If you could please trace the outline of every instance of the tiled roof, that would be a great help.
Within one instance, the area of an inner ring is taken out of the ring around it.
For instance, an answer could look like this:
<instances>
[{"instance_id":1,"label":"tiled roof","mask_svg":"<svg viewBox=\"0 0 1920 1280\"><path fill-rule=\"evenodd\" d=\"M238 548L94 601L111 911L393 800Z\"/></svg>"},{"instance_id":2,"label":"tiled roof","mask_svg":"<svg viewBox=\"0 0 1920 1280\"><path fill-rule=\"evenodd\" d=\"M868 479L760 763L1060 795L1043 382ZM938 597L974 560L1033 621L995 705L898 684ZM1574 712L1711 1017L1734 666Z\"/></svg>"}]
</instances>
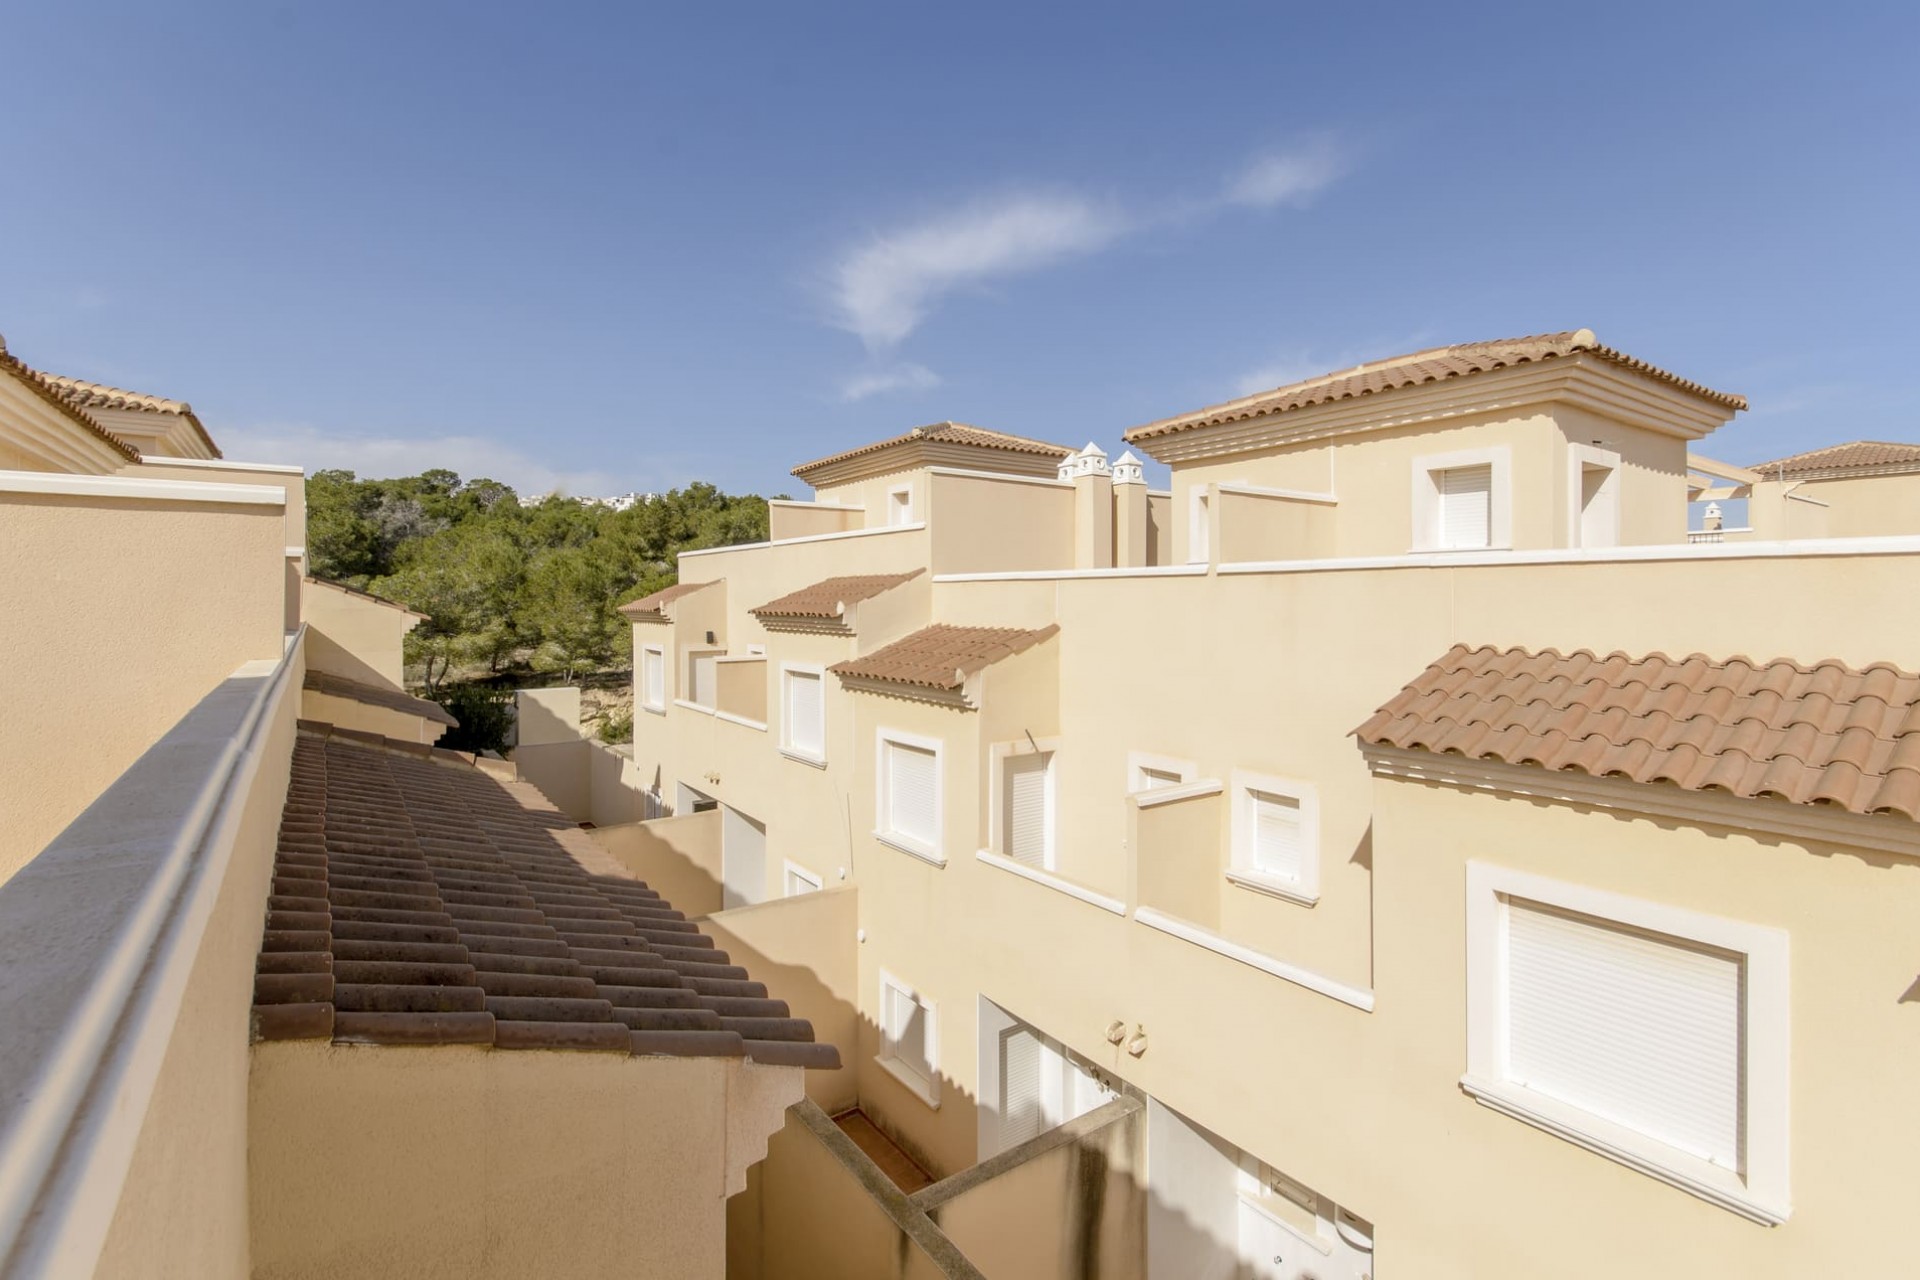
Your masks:
<instances>
[{"instance_id":1,"label":"tiled roof","mask_svg":"<svg viewBox=\"0 0 1920 1280\"><path fill-rule=\"evenodd\" d=\"M1894 813L1920 820L1920 678L1882 663L1858 670L1834 660L1806 666L1782 659L1759 663L1740 657L1719 661L1697 654L1676 661L1658 653L1643 657L1455 646L1355 731L1362 742L1649 782L1844 808L1859 814Z\"/></svg>"},{"instance_id":2,"label":"tiled roof","mask_svg":"<svg viewBox=\"0 0 1920 1280\"><path fill-rule=\"evenodd\" d=\"M664 607L684 596L710 586L713 582L677 583L620 606L618 611L629 618L658 621L666 620Z\"/></svg>"},{"instance_id":3,"label":"tiled roof","mask_svg":"<svg viewBox=\"0 0 1920 1280\"><path fill-rule=\"evenodd\" d=\"M832 665L829 670L842 676L897 683L951 692L962 688L968 676L1047 639L1058 631L1057 623L1035 630L1012 628L973 627L938 624L923 629L868 654Z\"/></svg>"},{"instance_id":4,"label":"tiled roof","mask_svg":"<svg viewBox=\"0 0 1920 1280\"><path fill-rule=\"evenodd\" d=\"M596 844L527 784L495 780L463 755L303 721L295 746L255 987L254 1026L258 1038L392 1044L477 1044L505 1048L559 1048L692 1056L746 1056L765 1064L838 1067L837 1049L813 1041L813 1031L644 883L624 877Z\"/></svg>"},{"instance_id":5,"label":"tiled roof","mask_svg":"<svg viewBox=\"0 0 1920 1280\"><path fill-rule=\"evenodd\" d=\"M1580 354L1586 354L1633 371L1730 410L1745 410L1748 401L1742 396L1714 391L1599 343L1591 330L1582 330L1438 347L1337 371L1128 430L1123 435L1130 444L1196 428L1207 427L1516 366Z\"/></svg>"},{"instance_id":6,"label":"tiled roof","mask_svg":"<svg viewBox=\"0 0 1920 1280\"><path fill-rule=\"evenodd\" d=\"M325 695L343 698L408 714L449 727L457 727L459 722L441 704L407 694L402 690L365 683L315 669L308 669L304 681L304 688Z\"/></svg>"},{"instance_id":7,"label":"tiled roof","mask_svg":"<svg viewBox=\"0 0 1920 1280\"><path fill-rule=\"evenodd\" d=\"M916 569L903 573L844 576L828 578L748 610L757 617L779 617L831 619L843 616L846 606L878 595L919 575L922 570Z\"/></svg>"},{"instance_id":8,"label":"tiled roof","mask_svg":"<svg viewBox=\"0 0 1920 1280\"><path fill-rule=\"evenodd\" d=\"M101 440L131 461L138 461L141 455L134 447L102 426L83 410L75 405L58 390L47 376L32 368L7 351L4 338L0 338L0 368L5 368L40 398L90 434Z\"/></svg>"},{"instance_id":9,"label":"tiled roof","mask_svg":"<svg viewBox=\"0 0 1920 1280\"><path fill-rule=\"evenodd\" d=\"M141 411L180 417L188 423L217 458L222 454L188 403L44 372L42 377L68 402L81 409L108 409Z\"/></svg>"},{"instance_id":10,"label":"tiled roof","mask_svg":"<svg viewBox=\"0 0 1920 1280\"><path fill-rule=\"evenodd\" d=\"M1051 443L948 421L919 427L902 435L806 463L792 469L792 475L802 478L819 469L886 449L917 442L956 444L1064 459L1074 453L1073 449Z\"/></svg>"},{"instance_id":11,"label":"tiled roof","mask_svg":"<svg viewBox=\"0 0 1920 1280\"><path fill-rule=\"evenodd\" d=\"M1835 476L1859 472L1895 473L1920 470L1920 444L1871 441L1853 441L1765 462L1750 468L1769 478L1806 478Z\"/></svg>"}]
</instances>

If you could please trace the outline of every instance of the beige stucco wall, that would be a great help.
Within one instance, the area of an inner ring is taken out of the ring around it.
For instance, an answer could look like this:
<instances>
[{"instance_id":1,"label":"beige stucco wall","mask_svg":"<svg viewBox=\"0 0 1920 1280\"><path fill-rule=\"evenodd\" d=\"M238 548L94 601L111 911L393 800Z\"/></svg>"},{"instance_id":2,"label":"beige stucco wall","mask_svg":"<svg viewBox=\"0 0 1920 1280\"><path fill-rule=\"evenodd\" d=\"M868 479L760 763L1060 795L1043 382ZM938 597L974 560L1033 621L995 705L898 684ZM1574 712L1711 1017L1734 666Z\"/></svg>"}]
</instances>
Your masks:
<instances>
[{"instance_id":1,"label":"beige stucco wall","mask_svg":"<svg viewBox=\"0 0 1920 1280\"><path fill-rule=\"evenodd\" d=\"M639 823L601 827L589 832L590 837L635 875L689 917L701 917L718 910L721 904L720 815L716 810L699 814L678 816Z\"/></svg>"},{"instance_id":2,"label":"beige stucco wall","mask_svg":"<svg viewBox=\"0 0 1920 1280\"><path fill-rule=\"evenodd\" d=\"M865 527L865 511L849 510L836 505L774 500L769 502L769 539L776 542L794 538L844 532Z\"/></svg>"},{"instance_id":3,"label":"beige stucco wall","mask_svg":"<svg viewBox=\"0 0 1920 1280\"><path fill-rule=\"evenodd\" d=\"M253 1047L249 1155L254 1274L260 1280L288 1277L500 1277L614 1275L679 1280L722 1276L725 1268L726 1061L563 1051L500 1051L471 1046L401 1047L336 1046L320 1042L268 1042Z\"/></svg>"},{"instance_id":4,"label":"beige stucco wall","mask_svg":"<svg viewBox=\"0 0 1920 1280\"><path fill-rule=\"evenodd\" d=\"M931 474L932 565L936 573L999 571L1072 567L1075 554L1075 493L1071 483L969 475Z\"/></svg>"},{"instance_id":5,"label":"beige stucco wall","mask_svg":"<svg viewBox=\"0 0 1920 1280\"><path fill-rule=\"evenodd\" d=\"M553 687L517 690L514 695L516 718L516 742L520 747L556 743L569 743L582 740L581 719L581 690L578 686L564 685Z\"/></svg>"},{"instance_id":6,"label":"beige stucco wall","mask_svg":"<svg viewBox=\"0 0 1920 1280\"><path fill-rule=\"evenodd\" d=\"M189 978L95 1275L102 1278L137 1276L188 1280L241 1280L250 1275L247 1171L249 1038L254 964L260 948L271 868L287 787L304 662L296 652L285 693L265 735L258 768L245 795L231 858Z\"/></svg>"},{"instance_id":7,"label":"beige stucco wall","mask_svg":"<svg viewBox=\"0 0 1920 1280\"><path fill-rule=\"evenodd\" d=\"M1828 505L1826 521L1828 536L1847 537L1901 535L1920 532L1920 473L1812 481L1792 487L1800 495Z\"/></svg>"},{"instance_id":8,"label":"beige stucco wall","mask_svg":"<svg viewBox=\"0 0 1920 1280\"><path fill-rule=\"evenodd\" d=\"M309 657L312 667L358 681L404 687L404 637L421 619L401 608L309 579L302 582L302 616L310 628Z\"/></svg>"},{"instance_id":9,"label":"beige stucco wall","mask_svg":"<svg viewBox=\"0 0 1920 1280\"><path fill-rule=\"evenodd\" d=\"M0 681L6 731L0 738L0 774L10 781L0 792L0 880L7 877L58 833L194 703L245 661L279 658L283 651L283 513L279 506L7 493L0 496L0 578L19 607L0 609L0 652L8 657Z\"/></svg>"},{"instance_id":10,"label":"beige stucco wall","mask_svg":"<svg viewBox=\"0 0 1920 1280\"><path fill-rule=\"evenodd\" d=\"M255 484L282 488L286 496L285 521L285 547L304 549L306 540L306 509L304 476L302 472L275 465L254 466L220 460L213 465L199 466L188 465L184 460L169 460L161 462L146 461L128 464L119 472L124 475L164 481L174 480L232 484Z\"/></svg>"},{"instance_id":11,"label":"beige stucco wall","mask_svg":"<svg viewBox=\"0 0 1920 1280\"><path fill-rule=\"evenodd\" d=\"M303 718L351 729L375 733L404 742L433 743L445 733L445 726L413 714L348 698L307 690L300 694Z\"/></svg>"}]
</instances>

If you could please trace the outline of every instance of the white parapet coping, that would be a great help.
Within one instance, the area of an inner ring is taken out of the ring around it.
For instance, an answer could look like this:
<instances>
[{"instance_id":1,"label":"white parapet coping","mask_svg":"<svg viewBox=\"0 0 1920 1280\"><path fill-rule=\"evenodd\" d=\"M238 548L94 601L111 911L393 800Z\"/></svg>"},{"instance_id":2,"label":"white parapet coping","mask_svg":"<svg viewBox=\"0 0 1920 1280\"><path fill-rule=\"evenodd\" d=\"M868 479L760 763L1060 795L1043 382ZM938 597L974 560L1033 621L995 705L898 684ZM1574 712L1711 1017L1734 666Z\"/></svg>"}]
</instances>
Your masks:
<instances>
[{"instance_id":1,"label":"white parapet coping","mask_svg":"<svg viewBox=\"0 0 1920 1280\"><path fill-rule=\"evenodd\" d=\"M678 552L679 559L725 553L848 539L924 531L927 527L924 521L906 524L833 532L767 541L736 544Z\"/></svg>"},{"instance_id":2,"label":"white parapet coping","mask_svg":"<svg viewBox=\"0 0 1920 1280\"><path fill-rule=\"evenodd\" d=\"M275 720L289 695L302 646L304 626L279 660L248 662L208 694L37 857L0 888L0 1210L0 1277L92 1276L107 1236L206 929L232 860L242 812L262 764Z\"/></svg>"},{"instance_id":3,"label":"white parapet coping","mask_svg":"<svg viewBox=\"0 0 1920 1280\"><path fill-rule=\"evenodd\" d=\"M1203 927L1149 907L1141 906L1134 910L1133 917L1136 922L1363 1011L1372 1013L1375 1003L1374 991L1355 987L1241 944Z\"/></svg>"},{"instance_id":4,"label":"white parapet coping","mask_svg":"<svg viewBox=\"0 0 1920 1280\"><path fill-rule=\"evenodd\" d=\"M180 457L165 457L142 455L141 466L169 466L304 476L305 470L302 466L276 463L259 463L218 459L199 459Z\"/></svg>"},{"instance_id":5,"label":"white parapet coping","mask_svg":"<svg viewBox=\"0 0 1920 1280\"><path fill-rule=\"evenodd\" d=\"M0 493L95 497L131 501L166 501L211 504L285 506L288 500L283 485L255 485L157 479L123 476L101 476L46 472L0 471Z\"/></svg>"},{"instance_id":6,"label":"white parapet coping","mask_svg":"<svg viewBox=\"0 0 1920 1280\"><path fill-rule=\"evenodd\" d=\"M1046 870L1032 867L987 850L976 850L976 859L983 864L994 867L1117 915L1125 915L1126 904L1119 899L1072 881Z\"/></svg>"}]
</instances>

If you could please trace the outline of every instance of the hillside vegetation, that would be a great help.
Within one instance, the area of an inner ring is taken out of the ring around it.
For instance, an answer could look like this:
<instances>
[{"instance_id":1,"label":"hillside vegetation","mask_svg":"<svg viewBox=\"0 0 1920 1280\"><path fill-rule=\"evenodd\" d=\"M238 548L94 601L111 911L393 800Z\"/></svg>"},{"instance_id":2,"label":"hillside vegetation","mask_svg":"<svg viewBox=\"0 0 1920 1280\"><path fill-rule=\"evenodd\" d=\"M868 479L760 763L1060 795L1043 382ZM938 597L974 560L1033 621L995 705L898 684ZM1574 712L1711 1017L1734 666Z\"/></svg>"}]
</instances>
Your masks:
<instances>
[{"instance_id":1,"label":"hillside vegetation","mask_svg":"<svg viewBox=\"0 0 1920 1280\"><path fill-rule=\"evenodd\" d=\"M445 695L447 683L528 673L573 682L595 672L631 667L630 631L616 606L675 582L675 557L679 551L763 540L768 536L766 499L726 494L701 482L619 511L594 503L555 495L522 503L510 487L488 479L463 480L454 472L438 469L402 479L362 480L349 471L326 469L307 479L308 553L313 574L394 599L430 617L407 637L407 656L430 695Z\"/></svg>"}]
</instances>

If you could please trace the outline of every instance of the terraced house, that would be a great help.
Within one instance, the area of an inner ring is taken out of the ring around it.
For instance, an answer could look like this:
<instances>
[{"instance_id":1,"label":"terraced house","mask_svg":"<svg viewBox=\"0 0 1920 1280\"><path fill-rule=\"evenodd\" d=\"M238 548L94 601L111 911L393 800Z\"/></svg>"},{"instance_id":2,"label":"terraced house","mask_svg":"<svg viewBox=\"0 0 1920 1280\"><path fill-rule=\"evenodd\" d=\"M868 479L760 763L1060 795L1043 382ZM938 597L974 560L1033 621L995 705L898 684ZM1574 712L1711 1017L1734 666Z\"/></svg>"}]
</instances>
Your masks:
<instances>
[{"instance_id":1,"label":"terraced house","mask_svg":"<svg viewBox=\"0 0 1920 1280\"><path fill-rule=\"evenodd\" d=\"M1699 449L1746 405L1576 331L1416 352L1130 429L1120 457L944 422L799 466L813 500L773 503L769 543L683 554L677 585L631 603L637 724L630 748L588 742L563 691L526 696L509 762L434 748L445 715L404 692L399 642L417 614L305 576L297 472L222 461L186 405L0 367L0 575L32 609L0 611L7 653L0 898L0 1248L6 1275L1180 1278L1902 1274L1913 1268L1899 1213L1920 1189L1910 1065L1920 1056L1920 653L1920 512L1905 495L1915 447L1866 442L1747 468ZM80 642L97 683L47 681ZM1170 487L1150 489L1138 452L1169 466Z\"/></svg>"}]
</instances>

